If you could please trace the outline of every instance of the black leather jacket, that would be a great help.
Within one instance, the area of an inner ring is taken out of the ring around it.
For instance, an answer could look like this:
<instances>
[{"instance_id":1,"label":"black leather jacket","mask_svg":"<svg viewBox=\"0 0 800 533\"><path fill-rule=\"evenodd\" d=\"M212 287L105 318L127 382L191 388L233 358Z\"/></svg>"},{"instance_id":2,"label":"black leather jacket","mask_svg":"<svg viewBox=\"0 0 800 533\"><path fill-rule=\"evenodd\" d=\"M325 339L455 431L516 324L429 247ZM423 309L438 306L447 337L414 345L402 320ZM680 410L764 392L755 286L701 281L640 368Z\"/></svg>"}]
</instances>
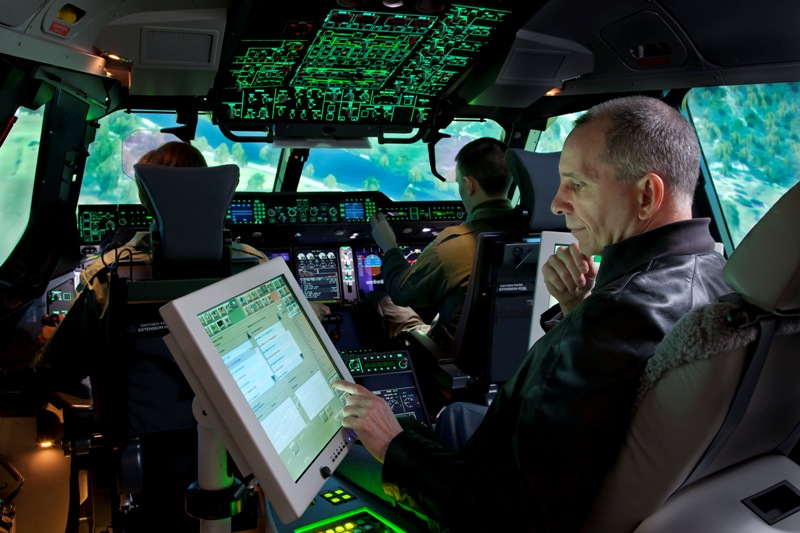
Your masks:
<instances>
[{"instance_id":1,"label":"black leather jacket","mask_svg":"<svg viewBox=\"0 0 800 533\"><path fill-rule=\"evenodd\" d=\"M481 426L460 455L452 452L420 433L407 430L396 437L389 447L382 473L385 492L428 516L443 528L455 531L500 531L516 525L516 531L578 531L625 438L640 372L660 340L686 312L731 291L721 278L725 259L714 251L714 243L708 231L708 220L695 219L663 226L605 248L593 293L534 345L516 374L507 382L493 402Z\"/></svg>"}]
</instances>

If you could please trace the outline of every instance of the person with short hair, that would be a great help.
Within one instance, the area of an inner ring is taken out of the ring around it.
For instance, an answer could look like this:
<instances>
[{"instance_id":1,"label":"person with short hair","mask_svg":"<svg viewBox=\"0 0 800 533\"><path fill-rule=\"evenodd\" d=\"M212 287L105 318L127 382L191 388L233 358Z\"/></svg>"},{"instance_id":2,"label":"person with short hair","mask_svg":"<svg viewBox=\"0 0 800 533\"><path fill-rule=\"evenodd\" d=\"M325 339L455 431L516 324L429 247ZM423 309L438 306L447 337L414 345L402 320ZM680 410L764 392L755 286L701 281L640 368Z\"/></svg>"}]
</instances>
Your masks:
<instances>
[{"instance_id":1,"label":"person with short hair","mask_svg":"<svg viewBox=\"0 0 800 533\"><path fill-rule=\"evenodd\" d=\"M501 141L491 138L479 138L463 146L455 157L456 167L455 179L467 216L462 224L445 228L431 243L426 246L413 265L409 265L399 248L395 234L384 213L376 213L371 220L373 238L384 253L382 271L386 293L372 293L368 300L381 320L381 325L389 338L395 338L403 332L420 329L448 354L462 313L473 264L478 234L483 232L502 231L512 227L514 210L507 196L512 179L505 160L506 147ZM434 306L438 314L431 324L426 324L412 307Z\"/></svg>"},{"instance_id":2,"label":"person with short hair","mask_svg":"<svg viewBox=\"0 0 800 533\"><path fill-rule=\"evenodd\" d=\"M546 261L542 275L559 304L549 311L554 326L532 346L521 366L497 394L475 432L463 443L447 444L422 428L402 426L384 401L362 386L339 380L333 386L350 394L342 413L344 426L353 430L369 452L382 463L382 490L398 502L426 515L438 528L455 531L580 531L602 483L624 442L642 369L662 338L685 313L731 291L723 281L724 258L715 252L708 219L692 219L691 203L699 172L700 147L692 127L677 110L654 98L635 96L612 100L592 108L577 123L564 144L559 166L560 185L550 209L563 217L578 243L561 249ZM598 269L590 257L596 254L603 256Z\"/></svg>"}]
</instances>

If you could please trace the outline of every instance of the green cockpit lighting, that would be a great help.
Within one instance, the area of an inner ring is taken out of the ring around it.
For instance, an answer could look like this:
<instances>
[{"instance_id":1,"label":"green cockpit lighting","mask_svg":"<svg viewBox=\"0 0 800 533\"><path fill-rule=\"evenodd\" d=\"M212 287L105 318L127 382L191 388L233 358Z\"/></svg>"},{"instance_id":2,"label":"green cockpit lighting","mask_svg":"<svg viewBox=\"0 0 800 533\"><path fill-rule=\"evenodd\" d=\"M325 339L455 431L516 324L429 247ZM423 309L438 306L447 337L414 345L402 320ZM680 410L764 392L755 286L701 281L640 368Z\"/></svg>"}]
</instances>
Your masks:
<instances>
[{"instance_id":1,"label":"green cockpit lighting","mask_svg":"<svg viewBox=\"0 0 800 533\"><path fill-rule=\"evenodd\" d=\"M505 11L456 5L440 15L430 15L342 10L332 10L314 31L309 31L310 23L297 23L304 31L283 32L296 37L288 39L242 39L235 52L217 112L217 119L224 123L299 123L356 124L420 126L429 122L437 101L473 63L482 49L490 42L509 12Z\"/></svg>"}]
</instances>

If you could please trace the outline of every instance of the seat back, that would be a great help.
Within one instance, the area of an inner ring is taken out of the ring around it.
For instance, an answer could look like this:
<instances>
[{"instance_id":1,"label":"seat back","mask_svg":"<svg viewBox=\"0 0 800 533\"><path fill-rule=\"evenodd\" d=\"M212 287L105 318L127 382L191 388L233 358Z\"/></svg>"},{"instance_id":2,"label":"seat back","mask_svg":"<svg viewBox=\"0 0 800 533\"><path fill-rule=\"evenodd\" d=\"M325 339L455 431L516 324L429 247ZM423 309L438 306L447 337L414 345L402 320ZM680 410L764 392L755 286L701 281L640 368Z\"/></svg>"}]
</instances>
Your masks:
<instances>
[{"instance_id":1,"label":"seat back","mask_svg":"<svg viewBox=\"0 0 800 533\"><path fill-rule=\"evenodd\" d=\"M154 250L153 264L155 277L172 278L222 276L230 274L230 238L224 229L227 212L232 200L239 177L239 169L235 164L204 168L185 168L138 164L133 166L138 180L150 203L154 220L153 236Z\"/></svg>"},{"instance_id":2,"label":"seat back","mask_svg":"<svg viewBox=\"0 0 800 533\"><path fill-rule=\"evenodd\" d=\"M121 424L114 433L122 436L194 426L191 404L193 395L162 339L166 331L158 311L161 305L231 273L230 242L225 243L224 230L225 218L238 180L239 170L235 165L195 168L136 164L134 170L154 219L151 230L153 246L153 279L124 279L124 260L119 272L112 273L108 317L108 343L121 359L109 365L99 379L114 384L108 395L115 398L110 407L115 413L104 417L115 419L112 423ZM108 402L99 409L109 409Z\"/></svg>"},{"instance_id":3,"label":"seat back","mask_svg":"<svg viewBox=\"0 0 800 533\"><path fill-rule=\"evenodd\" d=\"M527 233L536 234L546 230L560 231L565 229L565 220L563 216L553 214L550 207L553 199L558 191L560 180L558 168L561 152L543 153L530 152L520 149L510 148L505 151L505 158L515 184L520 192L519 204L531 211L527 220Z\"/></svg>"},{"instance_id":4,"label":"seat back","mask_svg":"<svg viewBox=\"0 0 800 533\"><path fill-rule=\"evenodd\" d=\"M507 380L521 362L527 351L527 332L529 327L538 252L538 242L534 239L527 240L502 233L482 233L478 237L470 284L467 291L464 309L454 340L453 355L457 365L485 389Z\"/></svg>"},{"instance_id":5,"label":"seat back","mask_svg":"<svg viewBox=\"0 0 800 533\"><path fill-rule=\"evenodd\" d=\"M706 506L714 499L701 498L705 484L736 484L740 500L770 486L764 483L765 476L742 476L736 473L739 468L753 469L753 459L788 455L800 437L800 387L796 386L800 369L800 242L795 233L800 224L800 183L784 195L740 243L724 269L725 280L735 293L688 313L665 338L645 367L627 439L614 466L605 480L586 525L586 531L633 531L652 513L685 514L689 511L684 502L671 508L671 501L681 501L681 495L690 491ZM659 518L659 527L652 529L644 522L641 531L687 531L675 522ZM741 479L759 479L752 487ZM710 510L696 509L697 517Z\"/></svg>"},{"instance_id":6,"label":"seat back","mask_svg":"<svg viewBox=\"0 0 800 533\"><path fill-rule=\"evenodd\" d=\"M197 523L184 512L184 494L190 483L197 479L197 428L192 409L193 393L162 338L168 331L157 310L167 302L196 290L231 273L230 240L224 234L225 217L239 179L236 165L205 168L183 168L138 164L134 170L155 218L151 230L153 246L152 279L124 279L124 261L119 272L112 272L107 321L107 348L91 375L96 408L105 437L104 446L113 447L111 471L116 473L116 491L122 506L113 513L115 525L122 530L151 522L178 530L197 530Z\"/></svg>"}]
</instances>

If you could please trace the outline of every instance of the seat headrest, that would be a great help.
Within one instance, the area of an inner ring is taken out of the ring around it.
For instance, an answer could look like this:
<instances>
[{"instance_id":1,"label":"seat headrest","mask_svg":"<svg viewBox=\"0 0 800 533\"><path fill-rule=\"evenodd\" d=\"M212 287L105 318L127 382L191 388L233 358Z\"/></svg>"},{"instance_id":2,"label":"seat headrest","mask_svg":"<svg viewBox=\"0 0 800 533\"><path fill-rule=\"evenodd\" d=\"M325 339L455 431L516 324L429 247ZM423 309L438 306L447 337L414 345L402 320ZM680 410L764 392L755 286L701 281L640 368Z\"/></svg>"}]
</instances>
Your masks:
<instances>
[{"instance_id":1,"label":"seat headrest","mask_svg":"<svg viewBox=\"0 0 800 533\"><path fill-rule=\"evenodd\" d=\"M800 182L783 195L775 204L747 234L732 254L724 269L724 278L727 284L747 302L767 311L780 313L800 309L800 238L797 234L800 224Z\"/></svg>"},{"instance_id":2,"label":"seat headrest","mask_svg":"<svg viewBox=\"0 0 800 533\"><path fill-rule=\"evenodd\" d=\"M520 204L530 210L530 217L528 223L528 229L533 232L540 232L546 230L563 230L565 226L565 217L551 213L550 206L558 190L560 179L558 169L561 152L547 153L537 153L511 148L506 150L505 157L510 172L520 192Z\"/></svg>"},{"instance_id":3,"label":"seat headrest","mask_svg":"<svg viewBox=\"0 0 800 533\"><path fill-rule=\"evenodd\" d=\"M224 242L223 233L226 215L239 180L239 168L235 165L224 165L216 167L198 168L169 167L137 163L134 167L136 176L152 207L155 225L160 234L161 257L166 261L218 261L222 258Z\"/></svg>"}]
</instances>

